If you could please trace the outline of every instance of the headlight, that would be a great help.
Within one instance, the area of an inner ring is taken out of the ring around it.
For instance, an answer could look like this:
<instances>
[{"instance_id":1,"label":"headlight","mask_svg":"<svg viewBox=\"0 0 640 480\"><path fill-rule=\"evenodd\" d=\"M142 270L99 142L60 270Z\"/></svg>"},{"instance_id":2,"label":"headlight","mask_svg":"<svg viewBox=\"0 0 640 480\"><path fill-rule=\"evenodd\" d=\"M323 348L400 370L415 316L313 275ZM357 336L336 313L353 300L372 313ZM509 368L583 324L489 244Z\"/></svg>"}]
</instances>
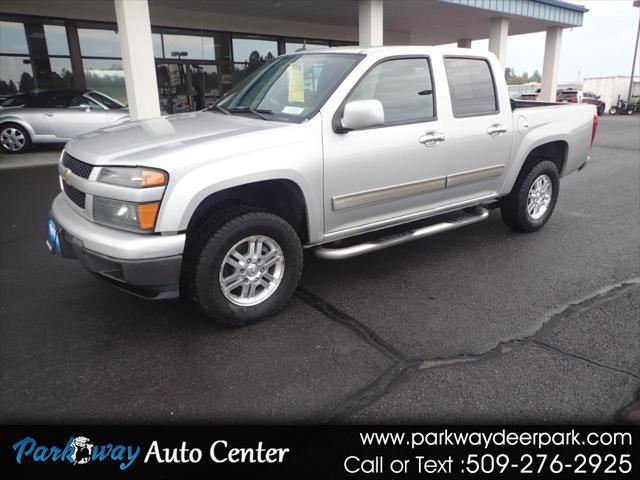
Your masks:
<instances>
[{"instance_id":1,"label":"headlight","mask_svg":"<svg viewBox=\"0 0 640 480\"><path fill-rule=\"evenodd\" d=\"M141 188L163 186L167 184L168 177L166 173L162 171L153 169L136 167L102 167L96 181L110 184L128 187Z\"/></svg>"},{"instance_id":2,"label":"headlight","mask_svg":"<svg viewBox=\"0 0 640 480\"><path fill-rule=\"evenodd\" d=\"M93 216L95 221L99 223L121 229L137 232L149 233L154 229L158 212L160 206L160 202L143 203L134 203L95 196L93 198Z\"/></svg>"}]
</instances>

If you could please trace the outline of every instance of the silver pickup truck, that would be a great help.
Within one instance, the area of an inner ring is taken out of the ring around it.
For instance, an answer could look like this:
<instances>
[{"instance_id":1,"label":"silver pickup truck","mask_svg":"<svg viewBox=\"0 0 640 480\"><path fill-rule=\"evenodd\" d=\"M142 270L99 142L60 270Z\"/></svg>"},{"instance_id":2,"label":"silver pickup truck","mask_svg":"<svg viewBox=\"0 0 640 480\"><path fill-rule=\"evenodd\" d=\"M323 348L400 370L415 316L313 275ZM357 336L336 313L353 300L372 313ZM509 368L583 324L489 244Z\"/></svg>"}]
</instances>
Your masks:
<instances>
[{"instance_id":1,"label":"silver pickup truck","mask_svg":"<svg viewBox=\"0 0 640 480\"><path fill-rule=\"evenodd\" d=\"M500 64L492 54L468 49L409 46L369 48L354 47L307 51L281 56L253 73L209 110L126 123L85 134L67 143L58 165L62 192L54 199L48 223L48 247L64 257L77 258L88 270L126 290L147 298L186 297L214 322L237 327L269 316L283 306L294 292L302 271L304 247L325 259L344 259L487 219L489 208L498 207L506 224L517 231L532 232L541 228L551 216L557 201L561 177L584 168L596 132L597 118L595 106L511 101Z\"/></svg>"}]
</instances>

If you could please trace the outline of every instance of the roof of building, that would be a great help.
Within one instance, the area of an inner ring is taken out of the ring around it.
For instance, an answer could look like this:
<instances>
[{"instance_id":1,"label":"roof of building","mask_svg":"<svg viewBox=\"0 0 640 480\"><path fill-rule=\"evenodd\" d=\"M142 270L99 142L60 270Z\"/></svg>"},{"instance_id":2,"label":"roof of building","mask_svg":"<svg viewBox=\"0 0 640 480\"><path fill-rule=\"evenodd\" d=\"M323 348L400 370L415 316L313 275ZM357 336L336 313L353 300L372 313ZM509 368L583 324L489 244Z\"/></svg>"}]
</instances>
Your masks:
<instances>
[{"instance_id":1,"label":"roof of building","mask_svg":"<svg viewBox=\"0 0 640 480\"><path fill-rule=\"evenodd\" d=\"M589 9L583 6L559 0L532 0L538 3L541 3L559 7L568 9L583 13L589 11Z\"/></svg>"}]
</instances>

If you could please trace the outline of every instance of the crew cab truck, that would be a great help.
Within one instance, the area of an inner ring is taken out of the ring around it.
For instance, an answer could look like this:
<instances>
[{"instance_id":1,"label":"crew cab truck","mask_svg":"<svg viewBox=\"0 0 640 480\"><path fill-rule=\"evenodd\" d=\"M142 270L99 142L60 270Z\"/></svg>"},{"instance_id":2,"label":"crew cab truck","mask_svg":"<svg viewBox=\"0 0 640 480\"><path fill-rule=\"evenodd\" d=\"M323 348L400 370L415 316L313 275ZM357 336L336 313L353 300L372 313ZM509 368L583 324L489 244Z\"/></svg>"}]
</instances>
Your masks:
<instances>
[{"instance_id":1,"label":"crew cab truck","mask_svg":"<svg viewBox=\"0 0 640 480\"><path fill-rule=\"evenodd\" d=\"M126 123L85 134L67 143L58 165L62 192L54 199L48 223L48 244L51 250L79 260L90 271L124 289L147 298L186 297L214 322L237 327L266 317L285 305L297 286L303 267L303 248L308 248L324 259L344 259L487 219L490 207L499 207L506 225L520 232L534 232L546 224L556 205L562 177L585 167L598 123L595 106L511 101L497 57L487 52L452 48L407 46L368 48L352 47L298 52L280 57L261 67L207 110Z\"/></svg>"}]
</instances>

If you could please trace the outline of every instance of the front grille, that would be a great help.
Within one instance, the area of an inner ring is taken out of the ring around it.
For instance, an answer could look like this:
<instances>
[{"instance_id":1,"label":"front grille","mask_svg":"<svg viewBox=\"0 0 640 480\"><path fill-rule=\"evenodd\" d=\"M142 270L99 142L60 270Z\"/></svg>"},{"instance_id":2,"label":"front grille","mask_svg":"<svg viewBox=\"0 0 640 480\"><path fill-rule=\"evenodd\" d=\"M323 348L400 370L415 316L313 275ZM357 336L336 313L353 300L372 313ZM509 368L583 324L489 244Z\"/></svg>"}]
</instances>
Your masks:
<instances>
[{"instance_id":1,"label":"front grille","mask_svg":"<svg viewBox=\"0 0 640 480\"><path fill-rule=\"evenodd\" d=\"M93 169L93 166L86 163L80 161L64 152L63 156L62 161L63 166L71 170L74 174L83 178L88 179Z\"/></svg>"},{"instance_id":2,"label":"front grille","mask_svg":"<svg viewBox=\"0 0 640 480\"><path fill-rule=\"evenodd\" d=\"M83 209L85 208L85 194L76 188L69 184L63 181L63 189L68 198L74 203L78 206Z\"/></svg>"}]
</instances>

